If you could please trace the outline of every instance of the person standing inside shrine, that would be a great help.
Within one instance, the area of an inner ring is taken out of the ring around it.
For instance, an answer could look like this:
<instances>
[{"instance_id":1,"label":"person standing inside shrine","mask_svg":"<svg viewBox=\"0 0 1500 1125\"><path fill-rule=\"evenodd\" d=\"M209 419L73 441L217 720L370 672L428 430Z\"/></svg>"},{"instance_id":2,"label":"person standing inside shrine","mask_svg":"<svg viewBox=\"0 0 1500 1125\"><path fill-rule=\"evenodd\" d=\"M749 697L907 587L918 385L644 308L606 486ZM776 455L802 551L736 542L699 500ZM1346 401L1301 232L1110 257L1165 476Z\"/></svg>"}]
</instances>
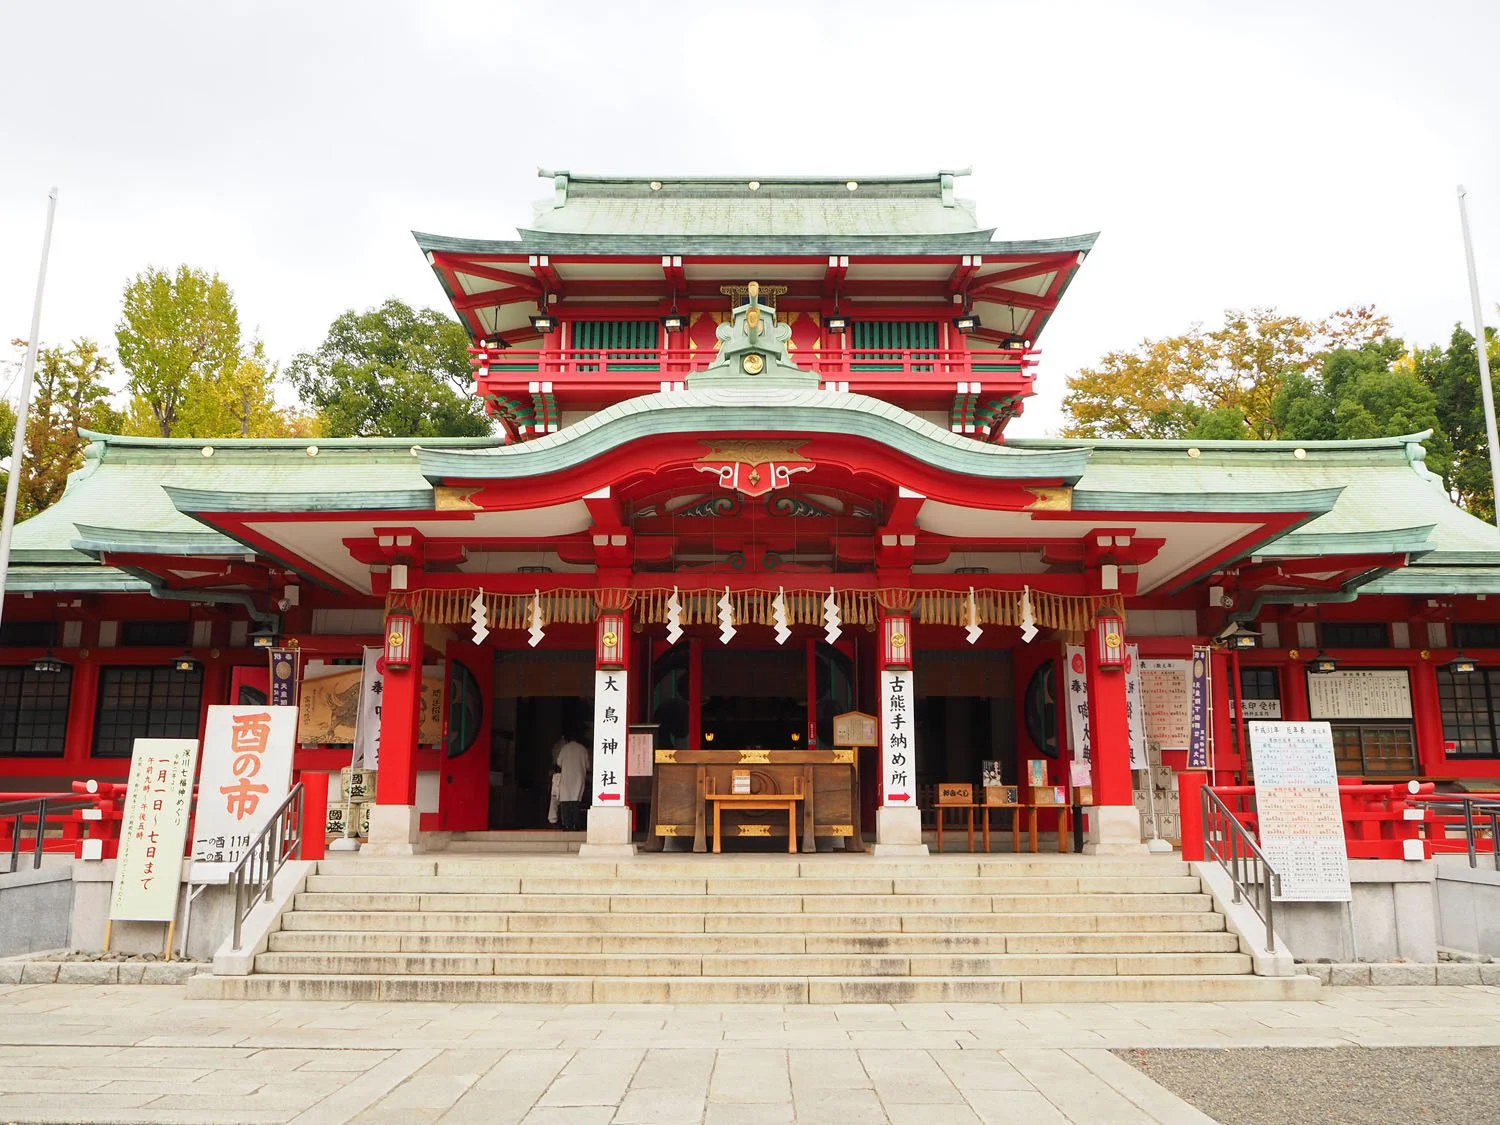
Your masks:
<instances>
[{"instance_id":1,"label":"person standing inside shrine","mask_svg":"<svg viewBox=\"0 0 1500 1125\"><path fill-rule=\"evenodd\" d=\"M559 817L561 829L575 831L584 829L583 802L590 776L590 760L588 752L584 745L574 737L569 736L557 750L556 763L560 770L559 791Z\"/></svg>"}]
</instances>

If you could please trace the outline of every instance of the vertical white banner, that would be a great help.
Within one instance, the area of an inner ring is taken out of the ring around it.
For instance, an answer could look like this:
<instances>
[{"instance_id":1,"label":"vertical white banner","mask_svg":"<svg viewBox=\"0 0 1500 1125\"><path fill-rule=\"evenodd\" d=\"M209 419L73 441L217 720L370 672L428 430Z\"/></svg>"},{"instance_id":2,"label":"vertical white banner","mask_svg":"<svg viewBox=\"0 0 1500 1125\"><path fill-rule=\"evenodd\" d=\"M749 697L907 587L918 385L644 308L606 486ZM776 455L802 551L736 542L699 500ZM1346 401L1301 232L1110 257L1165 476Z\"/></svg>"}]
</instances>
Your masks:
<instances>
[{"instance_id":1,"label":"vertical white banner","mask_svg":"<svg viewBox=\"0 0 1500 1125\"><path fill-rule=\"evenodd\" d=\"M1145 723L1145 708L1141 672L1142 664L1137 645L1127 645L1126 679L1127 716L1129 736L1130 767L1132 771L1147 770L1150 764Z\"/></svg>"},{"instance_id":2,"label":"vertical white banner","mask_svg":"<svg viewBox=\"0 0 1500 1125\"><path fill-rule=\"evenodd\" d=\"M381 716L381 696L383 688L383 676L377 665L383 654L383 649L376 647L364 647L363 652L355 741L351 765L377 771L379 763Z\"/></svg>"},{"instance_id":3,"label":"vertical white banner","mask_svg":"<svg viewBox=\"0 0 1500 1125\"><path fill-rule=\"evenodd\" d=\"M1080 761L1091 761L1091 751L1089 738L1087 680L1086 675L1086 660L1083 650L1080 646L1069 645L1064 648L1065 668L1063 697L1068 716L1070 745L1073 759Z\"/></svg>"},{"instance_id":4,"label":"vertical white banner","mask_svg":"<svg viewBox=\"0 0 1500 1125\"><path fill-rule=\"evenodd\" d=\"M912 671L881 671L882 728L881 733L883 780L882 798L885 806L916 806L915 738L913 676Z\"/></svg>"},{"instance_id":5,"label":"vertical white banner","mask_svg":"<svg viewBox=\"0 0 1500 1125\"><path fill-rule=\"evenodd\" d=\"M592 798L595 806L623 808L626 782L626 752L628 741L626 721L627 675L625 671L596 670L594 718L593 772Z\"/></svg>"},{"instance_id":6,"label":"vertical white banner","mask_svg":"<svg viewBox=\"0 0 1500 1125\"><path fill-rule=\"evenodd\" d=\"M223 876L237 863L289 792L298 709L290 706L215 705L208 708L199 785L199 800L194 826L192 879L196 882L212 881Z\"/></svg>"},{"instance_id":7,"label":"vertical white banner","mask_svg":"<svg viewBox=\"0 0 1500 1125\"><path fill-rule=\"evenodd\" d=\"M198 751L197 739L139 739L134 740L109 916L110 920L129 920L170 922L175 917Z\"/></svg>"}]
</instances>

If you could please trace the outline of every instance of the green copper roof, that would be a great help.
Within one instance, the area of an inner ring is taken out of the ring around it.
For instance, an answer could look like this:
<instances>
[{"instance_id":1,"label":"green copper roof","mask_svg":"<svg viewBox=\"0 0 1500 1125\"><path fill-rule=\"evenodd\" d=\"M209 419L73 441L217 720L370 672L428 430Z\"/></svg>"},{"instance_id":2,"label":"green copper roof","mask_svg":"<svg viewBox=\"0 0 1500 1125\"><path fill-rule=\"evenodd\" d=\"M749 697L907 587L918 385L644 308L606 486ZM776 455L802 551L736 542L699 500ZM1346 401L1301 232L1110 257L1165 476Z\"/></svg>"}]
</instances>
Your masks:
<instances>
[{"instance_id":1,"label":"green copper roof","mask_svg":"<svg viewBox=\"0 0 1500 1125\"><path fill-rule=\"evenodd\" d=\"M716 436L734 432L832 434L853 433L878 441L917 460L959 474L996 479L1060 479L1071 484L1083 474L1089 451L1080 447L1030 451L979 442L944 429L896 405L864 395L809 388L743 386L738 379L717 386L699 374L692 389L657 393L622 401L554 433L518 444L473 450L422 449L421 469L431 480L529 477L572 467L644 437L665 434Z\"/></svg>"},{"instance_id":2,"label":"green copper roof","mask_svg":"<svg viewBox=\"0 0 1500 1125\"><path fill-rule=\"evenodd\" d=\"M38 565L18 564L9 570L6 580L6 593L104 592L147 592L151 587L149 582L116 568L95 564L78 565Z\"/></svg>"},{"instance_id":3,"label":"green copper roof","mask_svg":"<svg viewBox=\"0 0 1500 1125\"><path fill-rule=\"evenodd\" d=\"M1021 241L994 241L992 228L972 233L940 235L837 235L637 235L585 234L521 231L521 241L461 238L416 231L412 234L424 252L512 256L543 254L590 256L674 254L777 257L794 256L817 257L832 254L947 256L973 253L1022 257L1091 250L1098 237L1098 232L1066 237Z\"/></svg>"},{"instance_id":4,"label":"green copper roof","mask_svg":"<svg viewBox=\"0 0 1500 1125\"><path fill-rule=\"evenodd\" d=\"M979 233L973 202L955 197L954 179L968 170L940 172L924 176L789 178L748 175L741 177L616 177L539 171L553 182L553 195L535 205L532 226L522 235L530 240L546 235L775 237L780 236L916 236Z\"/></svg>"}]
</instances>

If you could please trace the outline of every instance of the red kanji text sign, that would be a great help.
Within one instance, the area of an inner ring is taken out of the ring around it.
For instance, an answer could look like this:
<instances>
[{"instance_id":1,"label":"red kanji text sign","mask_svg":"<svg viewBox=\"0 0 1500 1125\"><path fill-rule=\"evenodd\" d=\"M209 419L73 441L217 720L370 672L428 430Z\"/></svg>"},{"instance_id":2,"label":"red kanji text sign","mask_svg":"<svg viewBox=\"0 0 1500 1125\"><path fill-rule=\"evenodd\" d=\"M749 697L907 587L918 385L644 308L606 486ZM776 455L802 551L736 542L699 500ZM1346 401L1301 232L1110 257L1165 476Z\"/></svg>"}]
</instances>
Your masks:
<instances>
[{"instance_id":1,"label":"red kanji text sign","mask_svg":"<svg viewBox=\"0 0 1500 1125\"><path fill-rule=\"evenodd\" d=\"M298 709L288 706L210 706L205 732L198 812L194 830L192 875L195 882L212 881L237 863L289 792Z\"/></svg>"},{"instance_id":2,"label":"red kanji text sign","mask_svg":"<svg viewBox=\"0 0 1500 1125\"><path fill-rule=\"evenodd\" d=\"M192 784L197 762L198 742L193 739L139 739L134 743L109 915L111 920L170 922L175 916L185 840L191 808Z\"/></svg>"}]
</instances>

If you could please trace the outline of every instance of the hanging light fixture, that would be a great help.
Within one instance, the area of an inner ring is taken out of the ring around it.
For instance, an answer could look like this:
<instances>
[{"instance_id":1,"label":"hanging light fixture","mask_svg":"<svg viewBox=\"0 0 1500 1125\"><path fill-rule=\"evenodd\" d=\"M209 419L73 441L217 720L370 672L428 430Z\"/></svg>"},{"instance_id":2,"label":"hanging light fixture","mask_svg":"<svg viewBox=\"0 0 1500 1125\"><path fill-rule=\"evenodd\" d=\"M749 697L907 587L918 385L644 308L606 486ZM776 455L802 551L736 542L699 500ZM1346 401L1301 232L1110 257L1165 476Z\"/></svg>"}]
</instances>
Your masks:
<instances>
[{"instance_id":1,"label":"hanging light fixture","mask_svg":"<svg viewBox=\"0 0 1500 1125\"><path fill-rule=\"evenodd\" d=\"M57 638L57 605L54 601L53 607L51 632L46 654L32 663L32 671L41 674L60 674L68 669L69 665L55 656L53 646Z\"/></svg>"},{"instance_id":2,"label":"hanging light fixture","mask_svg":"<svg viewBox=\"0 0 1500 1125\"><path fill-rule=\"evenodd\" d=\"M410 668L412 661L412 639L414 619L410 608L405 606L394 606L387 616L384 644L384 660L387 669L398 671Z\"/></svg>"},{"instance_id":3,"label":"hanging light fixture","mask_svg":"<svg viewBox=\"0 0 1500 1125\"><path fill-rule=\"evenodd\" d=\"M670 333L683 331L687 326L687 316L678 312L674 303L671 312L661 318L661 323L665 331Z\"/></svg>"},{"instance_id":4,"label":"hanging light fixture","mask_svg":"<svg viewBox=\"0 0 1500 1125\"><path fill-rule=\"evenodd\" d=\"M1308 671L1314 674L1329 674L1337 671L1339 661L1334 657L1329 656L1320 648L1316 656L1308 663Z\"/></svg>"},{"instance_id":5,"label":"hanging light fixture","mask_svg":"<svg viewBox=\"0 0 1500 1125\"><path fill-rule=\"evenodd\" d=\"M1254 649L1259 646L1260 634L1254 630L1247 628L1241 621L1232 621L1216 634L1214 640L1225 648L1242 651Z\"/></svg>"},{"instance_id":6,"label":"hanging light fixture","mask_svg":"<svg viewBox=\"0 0 1500 1125\"><path fill-rule=\"evenodd\" d=\"M1097 650L1098 666L1102 669L1120 669L1124 667L1126 658L1126 650L1124 638L1124 620L1118 610L1103 608L1096 615L1094 626L1095 640Z\"/></svg>"},{"instance_id":7,"label":"hanging light fixture","mask_svg":"<svg viewBox=\"0 0 1500 1125\"><path fill-rule=\"evenodd\" d=\"M1460 647L1455 658L1443 666L1451 673L1463 675L1474 674L1477 670L1477 662L1472 658L1466 656Z\"/></svg>"},{"instance_id":8,"label":"hanging light fixture","mask_svg":"<svg viewBox=\"0 0 1500 1125\"><path fill-rule=\"evenodd\" d=\"M557 323L555 316L545 313L539 313L528 318L533 329L537 332L543 334L550 333L556 329Z\"/></svg>"},{"instance_id":9,"label":"hanging light fixture","mask_svg":"<svg viewBox=\"0 0 1500 1125\"><path fill-rule=\"evenodd\" d=\"M190 602L187 608L187 617L189 629L187 646L182 654L173 660L172 667L175 672L186 674L196 673L201 670L201 663L192 656L191 649L194 625L192 612L193 606Z\"/></svg>"},{"instance_id":10,"label":"hanging light fixture","mask_svg":"<svg viewBox=\"0 0 1500 1125\"><path fill-rule=\"evenodd\" d=\"M981 327L978 316L971 311L967 311L962 314L953 318L952 323L953 327L963 335L971 335Z\"/></svg>"}]
</instances>

